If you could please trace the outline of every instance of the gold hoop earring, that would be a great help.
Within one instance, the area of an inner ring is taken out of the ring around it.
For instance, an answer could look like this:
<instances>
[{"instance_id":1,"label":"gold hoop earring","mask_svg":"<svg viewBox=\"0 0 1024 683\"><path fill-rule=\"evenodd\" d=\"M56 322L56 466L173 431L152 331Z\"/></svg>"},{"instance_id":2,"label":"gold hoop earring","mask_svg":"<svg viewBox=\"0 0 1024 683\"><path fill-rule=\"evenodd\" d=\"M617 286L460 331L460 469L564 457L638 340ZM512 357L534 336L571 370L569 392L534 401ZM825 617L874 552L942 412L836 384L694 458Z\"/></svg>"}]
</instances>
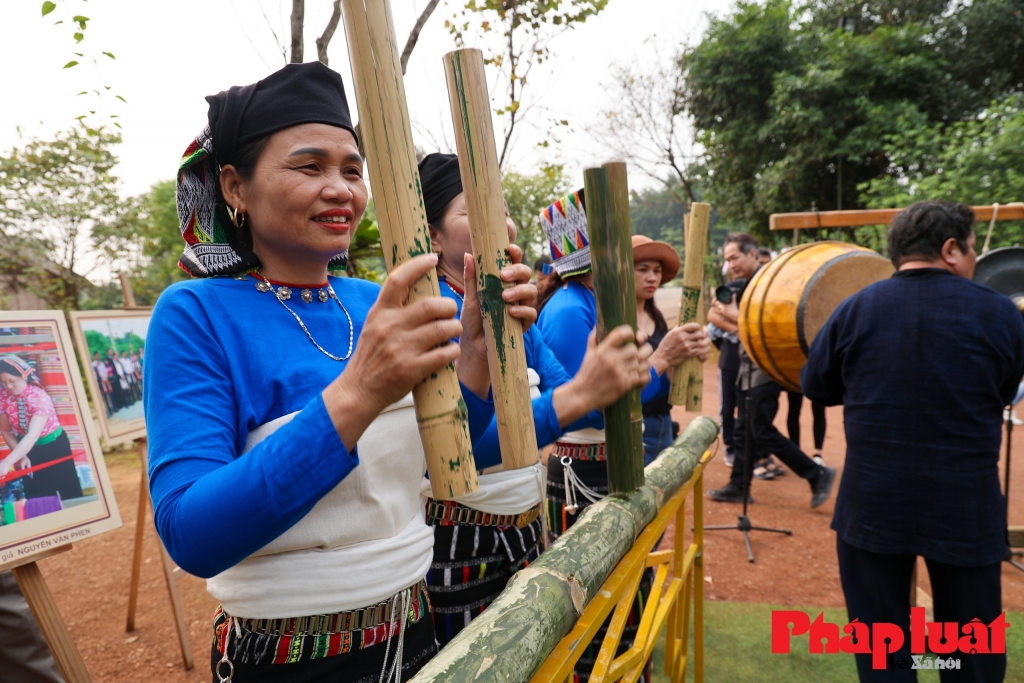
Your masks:
<instances>
[{"instance_id":1,"label":"gold hoop earring","mask_svg":"<svg viewBox=\"0 0 1024 683\"><path fill-rule=\"evenodd\" d=\"M236 229L241 229L245 223L245 216L244 212L235 209L227 204L226 208L229 218Z\"/></svg>"}]
</instances>

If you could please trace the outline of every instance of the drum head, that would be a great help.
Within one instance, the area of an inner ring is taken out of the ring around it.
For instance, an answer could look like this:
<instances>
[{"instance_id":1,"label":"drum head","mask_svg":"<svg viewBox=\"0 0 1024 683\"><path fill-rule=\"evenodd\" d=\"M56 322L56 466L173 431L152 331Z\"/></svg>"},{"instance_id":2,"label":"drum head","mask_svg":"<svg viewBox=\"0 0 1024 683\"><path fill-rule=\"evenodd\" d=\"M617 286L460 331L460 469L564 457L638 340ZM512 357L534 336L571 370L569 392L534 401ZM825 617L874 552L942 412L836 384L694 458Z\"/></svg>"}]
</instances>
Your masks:
<instances>
[{"instance_id":1,"label":"drum head","mask_svg":"<svg viewBox=\"0 0 1024 683\"><path fill-rule=\"evenodd\" d=\"M871 284L890 277L895 268L890 261L874 252L863 250L858 250L841 255L824 264L813 276L804 290L797 311L797 325L800 346L806 356L815 337L839 304L847 298Z\"/></svg>"}]
</instances>

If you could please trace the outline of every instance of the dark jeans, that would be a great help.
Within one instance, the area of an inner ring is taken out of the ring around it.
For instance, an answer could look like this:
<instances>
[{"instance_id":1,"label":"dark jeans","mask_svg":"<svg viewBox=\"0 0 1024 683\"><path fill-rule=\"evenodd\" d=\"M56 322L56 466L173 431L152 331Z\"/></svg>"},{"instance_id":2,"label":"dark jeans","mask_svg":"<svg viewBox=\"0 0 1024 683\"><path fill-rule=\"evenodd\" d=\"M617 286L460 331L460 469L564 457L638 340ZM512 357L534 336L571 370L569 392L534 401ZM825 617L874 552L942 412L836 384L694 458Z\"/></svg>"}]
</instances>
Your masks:
<instances>
[{"instance_id":1,"label":"dark jeans","mask_svg":"<svg viewBox=\"0 0 1024 683\"><path fill-rule=\"evenodd\" d=\"M11 571L0 572L0 679L5 683L61 683L63 679Z\"/></svg>"},{"instance_id":2,"label":"dark jeans","mask_svg":"<svg viewBox=\"0 0 1024 683\"><path fill-rule=\"evenodd\" d=\"M644 449L644 460L645 466L651 464L660 453L672 444L672 422L670 413L655 415L645 415L643 419L644 425L643 439Z\"/></svg>"},{"instance_id":3,"label":"dark jeans","mask_svg":"<svg viewBox=\"0 0 1024 683\"><path fill-rule=\"evenodd\" d=\"M872 670L870 654L855 655L861 683L917 681L916 671L909 668L912 664L910 649L910 584L916 556L908 554L879 554L866 551L849 544L837 537L837 551L841 580L850 620L856 619L869 625L877 622L892 623L903 629L905 635L904 648L890 655L890 669ZM987 625L1002 612L1001 593L1001 563L977 567L963 567L926 559L933 592L935 622L957 622L962 626L977 617ZM939 674L941 683L998 683L1004 680L1007 659L1005 654L966 655L958 651L942 657L960 659L960 669L940 670ZM895 669L892 665L902 658L907 662L907 668Z\"/></svg>"},{"instance_id":4,"label":"dark jeans","mask_svg":"<svg viewBox=\"0 0 1024 683\"><path fill-rule=\"evenodd\" d=\"M781 387L773 382L754 387L751 393L752 415L753 457L755 461L773 453L796 474L805 479L815 479L821 471L820 467L787 438L783 436L773 424L777 412ZM730 481L742 487L744 473L744 449L747 391L737 390L738 415L734 434L736 455Z\"/></svg>"},{"instance_id":5,"label":"dark jeans","mask_svg":"<svg viewBox=\"0 0 1024 683\"><path fill-rule=\"evenodd\" d=\"M737 404L737 386L738 371L727 371L719 369L720 395L722 438L728 452L733 453L742 448L742 442L737 442L735 438L735 415Z\"/></svg>"},{"instance_id":6,"label":"dark jeans","mask_svg":"<svg viewBox=\"0 0 1024 683\"><path fill-rule=\"evenodd\" d=\"M795 445L800 446L800 415L804 396L798 392L787 391L789 405L787 419L787 429L790 439ZM813 434L815 451L822 451L826 428L825 406L811 400L813 423Z\"/></svg>"}]
</instances>

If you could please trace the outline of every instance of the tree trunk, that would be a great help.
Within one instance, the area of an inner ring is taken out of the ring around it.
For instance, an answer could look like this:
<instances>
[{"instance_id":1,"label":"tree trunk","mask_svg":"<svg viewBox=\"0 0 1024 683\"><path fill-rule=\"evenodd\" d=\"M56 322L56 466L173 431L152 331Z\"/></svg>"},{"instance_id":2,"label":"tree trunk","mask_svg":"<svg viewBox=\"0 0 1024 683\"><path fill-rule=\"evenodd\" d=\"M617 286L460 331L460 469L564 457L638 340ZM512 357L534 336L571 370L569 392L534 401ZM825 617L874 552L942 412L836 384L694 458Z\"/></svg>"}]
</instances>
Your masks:
<instances>
[{"instance_id":1,"label":"tree trunk","mask_svg":"<svg viewBox=\"0 0 1024 683\"><path fill-rule=\"evenodd\" d=\"M304 0L293 0L292 4L291 25L291 63L303 63L303 38L304 16Z\"/></svg>"},{"instance_id":2,"label":"tree trunk","mask_svg":"<svg viewBox=\"0 0 1024 683\"><path fill-rule=\"evenodd\" d=\"M316 40L316 44L318 52L318 58L324 65L328 65L328 61L327 50L339 23L341 16L341 8L340 4L341 0L334 0L332 15L322 35Z\"/></svg>"},{"instance_id":3,"label":"tree trunk","mask_svg":"<svg viewBox=\"0 0 1024 683\"><path fill-rule=\"evenodd\" d=\"M411 30L400 58L401 68L404 76L407 68L407 64L424 26L427 20L431 15L441 0L430 0L418 18Z\"/></svg>"}]
</instances>

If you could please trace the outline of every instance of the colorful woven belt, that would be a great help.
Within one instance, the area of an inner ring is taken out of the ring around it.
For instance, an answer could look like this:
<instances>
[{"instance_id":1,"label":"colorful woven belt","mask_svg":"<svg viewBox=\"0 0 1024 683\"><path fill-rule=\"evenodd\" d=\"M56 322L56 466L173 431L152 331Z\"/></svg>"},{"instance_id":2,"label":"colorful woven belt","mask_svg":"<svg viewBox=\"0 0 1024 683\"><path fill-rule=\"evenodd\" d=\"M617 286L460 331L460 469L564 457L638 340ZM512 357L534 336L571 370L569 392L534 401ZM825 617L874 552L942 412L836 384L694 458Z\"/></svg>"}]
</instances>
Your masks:
<instances>
[{"instance_id":1,"label":"colorful woven belt","mask_svg":"<svg viewBox=\"0 0 1024 683\"><path fill-rule=\"evenodd\" d=\"M595 444L580 444L557 441L553 453L557 457L568 457L574 460L587 461L606 461L605 450L606 445L604 442Z\"/></svg>"},{"instance_id":2,"label":"colorful woven belt","mask_svg":"<svg viewBox=\"0 0 1024 683\"><path fill-rule=\"evenodd\" d=\"M359 609L328 614L278 619L255 619L237 618L238 625L244 630L263 635L317 636L345 632L373 629L388 623L388 608L394 597L376 605ZM420 596L426 592L426 581L421 581L412 587L411 603L415 618L409 620L414 623L419 619L419 610L414 608L419 602Z\"/></svg>"},{"instance_id":3,"label":"colorful woven belt","mask_svg":"<svg viewBox=\"0 0 1024 683\"><path fill-rule=\"evenodd\" d=\"M542 505L539 504L521 514L503 515L491 514L462 505L454 501L439 501L429 498L427 502L426 521L428 525L437 524L443 526L468 525L524 528L538 519L542 511Z\"/></svg>"}]
</instances>

